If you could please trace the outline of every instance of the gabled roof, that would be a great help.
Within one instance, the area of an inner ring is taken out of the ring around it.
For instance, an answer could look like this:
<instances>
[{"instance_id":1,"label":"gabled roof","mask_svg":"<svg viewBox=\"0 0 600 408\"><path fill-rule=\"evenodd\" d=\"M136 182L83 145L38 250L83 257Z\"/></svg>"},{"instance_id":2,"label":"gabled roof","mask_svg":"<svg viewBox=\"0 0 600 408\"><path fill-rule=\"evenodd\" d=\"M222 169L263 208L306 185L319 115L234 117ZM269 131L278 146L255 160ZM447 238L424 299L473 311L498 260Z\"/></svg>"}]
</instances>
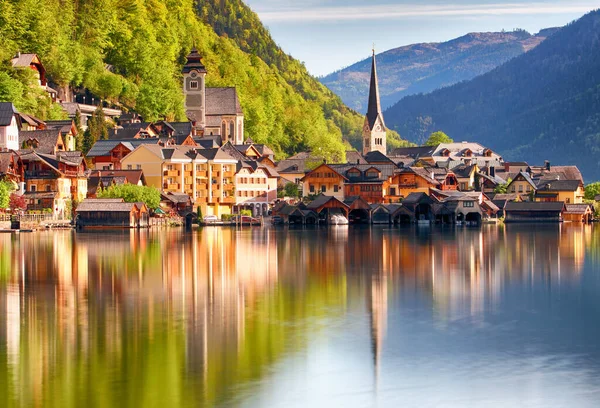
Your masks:
<instances>
[{"instance_id":1,"label":"gabled roof","mask_svg":"<svg viewBox=\"0 0 600 408\"><path fill-rule=\"evenodd\" d=\"M18 154L14 152L10 151L0 151L0 175L6 174L7 173L10 166L17 160L18 160Z\"/></svg>"},{"instance_id":2,"label":"gabled roof","mask_svg":"<svg viewBox=\"0 0 600 408\"><path fill-rule=\"evenodd\" d=\"M14 106L11 102L0 102L0 126L10 126L13 116L18 114L18 112Z\"/></svg>"},{"instance_id":3,"label":"gabled roof","mask_svg":"<svg viewBox=\"0 0 600 408\"><path fill-rule=\"evenodd\" d=\"M536 187L536 185L528 173L521 171L515 176L509 186L513 184L516 181L518 181L519 177L523 179L528 183L535 189Z\"/></svg>"},{"instance_id":4,"label":"gabled roof","mask_svg":"<svg viewBox=\"0 0 600 408\"><path fill-rule=\"evenodd\" d=\"M243 115L243 111L240 104L236 89L232 87L213 88L205 87L206 107L206 116L219 115Z\"/></svg>"},{"instance_id":5,"label":"gabled roof","mask_svg":"<svg viewBox=\"0 0 600 408\"><path fill-rule=\"evenodd\" d=\"M565 207L566 209L566 213L575 214L585 214L589 212L593 212L592 206L589 204L566 204Z\"/></svg>"},{"instance_id":6,"label":"gabled roof","mask_svg":"<svg viewBox=\"0 0 600 408\"><path fill-rule=\"evenodd\" d=\"M452 170L455 174L457 177L464 178L470 177L472 173L476 168L476 165L468 165L462 164L453 168L452 169Z\"/></svg>"},{"instance_id":7,"label":"gabled roof","mask_svg":"<svg viewBox=\"0 0 600 408\"><path fill-rule=\"evenodd\" d=\"M41 120L42 119L37 118L32 115L24 114L26 113L19 112L18 115L20 116L22 124L24 122L30 125L31 126L38 127L46 124L47 123Z\"/></svg>"},{"instance_id":8,"label":"gabled roof","mask_svg":"<svg viewBox=\"0 0 600 408\"><path fill-rule=\"evenodd\" d=\"M306 159L300 159L296 160L294 159L288 159L279 161L276 165L276 169L280 174L293 173L297 173L304 174L306 171Z\"/></svg>"},{"instance_id":9,"label":"gabled roof","mask_svg":"<svg viewBox=\"0 0 600 408\"><path fill-rule=\"evenodd\" d=\"M77 206L76 213L87 212L130 212L137 207L134 203L125 203L121 198L120 201L101 199L85 199Z\"/></svg>"},{"instance_id":10,"label":"gabled roof","mask_svg":"<svg viewBox=\"0 0 600 408\"><path fill-rule=\"evenodd\" d=\"M346 151L346 160L348 164L367 164L367 162L365 159L358 151L354 150L348 150L350 151Z\"/></svg>"},{"instance_id":11,"label":"gabled roof","mask_svg":"<svg viewBox=\"0 0 600 408\"><path fill-rule=\"evenodd\" d=\"M368 182L381 182L386 180L393 175L395 170L397 169L394 164L390 163L391 164L380 164L376 165L368 164L333 164L329 166L337 171L340 174L345 176L349 183ZM371 169L375 169L379 172L378 177L367 177L367 171ZM353 169L357 169L360 173L359 177L350 177L348 173Z\"/></svg>"},{"instance_id":12,"label":"gabled roof","mask_svg":"<svg viewBox=\"0 0 600 408\"><path fill-rule=\"evenodd\" d=\"M378 151L372 151L365 154L364 158L366 162L371 163L393 163L393 161L384 154Z\"/></svg>"},{"instance_id":13,"label":"gabled roof","mask_svg":"<svg viewBox=\"0 0 600 408\"><path fill-rule=\"evenodd\" d=\"M120 144L122 144L129 149L133 150L142 144L157 145L159 140L156 138L149 138L145 139L127 139L119 140L121 139L98 140L92 147L86 156L89 157L93 157L106 156L110 155L110 151Z\"/></svg>"},{"instance_id":14,"label":"gabled roof","mask_svg":"<svg viewBox=\"0 0 600 408\"><path fill-rule=\"evenodd\" d=\"M331 170L346 181L348 180L346 176L342 173L340 173L336 168L332 167L338 165L331 165L324 163L322 163L313 169L307 172L303 178L302 179L302 180L306 179L306 178L317 170L324 166L330 169Z\"/></svg>"},{"instance_id":15,"label":"gabled roof","mask_svg":"<svg viewBox=\"0 0 600 408\"><path fill-rule=\"evenodd\" d=\"M420 167L406 167L395 174L400 175L407 173L412 173L417 175L422 178L428 183L436 186L441 183L435 179L435 173L426 168Z\"/></svg>"},{"instance_id":16,"label":"gabled roof","mask_svg":"<svg viewBox=\"0 0 600 408\"><path fill-rule=\"evenodd\" d=\"M406 156L415 159L426 157L431 157L436 150L436 146L417 146L415 147L403 147L394 149L391 154L393 156Z\"/></svg>"},{"instance_id":17,"label":"gabled roof","mask_svg":"<svg viewBox=\"0 0 600 408\"><path fill-rule=\"evenodd\" d=\"M339 206L343 206L344 207L349 208L349 206L335 197L333 196L329 196L321 194L315 198L312 202L307 205L307 209L312 210L317 210L323 206L331 201L335 201L337 202Z\"/></svg>"},{"instance_id":18,"label":"gabled roof","mask_svg":"<svg viewBox=\"0 0 600 408\"><path fill-rule=\"evenodd\" d=\"M25 141L36 139L39 143L38 147L33 149L45 154L53 154L56 148L59 141L65 143L62 141L61 132L57 129L52 129L50 130L20 131L19 135L19 144L21 147ZM63 145L63 148L67 147Z\"/></svg>"},{"instance_id":19,"label":"gabled roof","mask_svg":"<svg viewBox=\"0 0 600 408\"><path fill-rule=\"evenodd\" d=\"M104 177L115 178L122 178L126 179L129 184L137 185L141 181L145 186L145 179L142 170L93 170L90 175L90 177L99 177L106 178Z\"/></svg>"},{"instance_id":20,"label":"gabled roof","mask_svg":"<svg viewBox=\"0 0 600 408\"><path fill-rule=\"evenodd\" d=\"M410 193L407 197L402 200L402 204L403 206L420 204L421 203L425 202L429 203L433 203L433 200L426 194L422 192L412 192L414 193Z\"/></svg>"},{"instance_id":21,"label":"gabled roof","mask_svg":"<svg viewBox=\"0 0 600 408\"><path fill-rule=\"evenodd\" d=\"M580 180L547 180L541 181L538 185L538 193L543 193L543 191L551 191L555 192L562 191L577 191L581 184Z\"/></svg>"},{"instance_id":22,"label":"gabled roof","mask_svg":"<svg viewBox=\"0 0 600 408\"><path fill-rule=\"evenodd\" d=\"M16 68L20 68L29 67L33 63L37 64L41 64L41 63L36 53L20 53L15 57L11 59L11 65Z\"/></svg>"},{"instance_id":23,"label":"gabled roof","mask_svg":"<svg viewBox=\"0 0 600 408\"><path fill-rule=\"evenodd\" d=\"M188 194L182 193L168 192L170 193L161 193L161 199L169 201L176 204L185 203L191 202L191 198Z\"/></svg>"}]
</instances>

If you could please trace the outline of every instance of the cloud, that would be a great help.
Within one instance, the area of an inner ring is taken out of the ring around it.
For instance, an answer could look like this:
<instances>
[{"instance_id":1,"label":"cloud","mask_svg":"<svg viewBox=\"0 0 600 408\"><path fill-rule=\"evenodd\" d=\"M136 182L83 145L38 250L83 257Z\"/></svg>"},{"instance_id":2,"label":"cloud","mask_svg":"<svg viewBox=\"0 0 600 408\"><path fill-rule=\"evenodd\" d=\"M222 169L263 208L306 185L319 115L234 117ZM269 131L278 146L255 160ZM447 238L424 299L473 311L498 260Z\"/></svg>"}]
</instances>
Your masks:
<instances>
[{"instance_id":1,"label":"cloud","mask_svg":"<svg viewBox=\"0 0 600 408\"><path fill-rule=\"evenodd\" d=\"M596 0L585 2L570 2L566 4L533 3L519 4L503 4L461 5L457 4L451 5L393 5L385 4L366 6L307 7L301 8L295 7L258 11L260 18L265 22L314 22L368 20L390 20L419 17L466 17L512 15L530 15L576 13L583 14L599 6Z\"/></svg>"}]
</instances>

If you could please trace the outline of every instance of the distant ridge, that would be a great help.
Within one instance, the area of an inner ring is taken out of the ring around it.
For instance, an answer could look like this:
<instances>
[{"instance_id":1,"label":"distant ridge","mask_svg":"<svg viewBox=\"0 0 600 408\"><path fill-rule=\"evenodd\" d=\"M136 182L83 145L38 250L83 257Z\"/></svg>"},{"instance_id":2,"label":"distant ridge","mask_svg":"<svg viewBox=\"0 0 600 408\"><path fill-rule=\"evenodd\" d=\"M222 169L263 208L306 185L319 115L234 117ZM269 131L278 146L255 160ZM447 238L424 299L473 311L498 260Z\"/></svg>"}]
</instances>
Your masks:
<instances>
[{"instance_id":1,"label":"distant ridge","mask_svg":"<svg viewBox=\"0 0 600 408\"><path fill-rule=\"evenodd\" d=\"M600 10L596 10L563 28L534 49L475 79L427 94L406 97L384 112L388 126L400 132L403 137L415 142L423 142L431 131L441 129L454 139L480 142L512 160L523 160L533 163L540 163L547 159L556 164L575 164L579 166L587 182L600 180Z\"/></svg>"},{"instance_id":2,"label":"distant ridge","mask_svg":"<svg viewBox=\"0 0 600 408\"><path fill-rule=\"evenodd\" d=\"M384 109L392 105L407 95L430 92L434 90L476 77L535 47L548 37L556 32L559 28L547 28L534 36L523 30L507 32L470 33L458 38L442 43L422 43L396 48L377 55L380 74L381 98ZM366 112L366 100L369 84L370 58L363 60L320 79L322 83L342 98L347 105L360 112Z\"/></svg>"}]
</instances>

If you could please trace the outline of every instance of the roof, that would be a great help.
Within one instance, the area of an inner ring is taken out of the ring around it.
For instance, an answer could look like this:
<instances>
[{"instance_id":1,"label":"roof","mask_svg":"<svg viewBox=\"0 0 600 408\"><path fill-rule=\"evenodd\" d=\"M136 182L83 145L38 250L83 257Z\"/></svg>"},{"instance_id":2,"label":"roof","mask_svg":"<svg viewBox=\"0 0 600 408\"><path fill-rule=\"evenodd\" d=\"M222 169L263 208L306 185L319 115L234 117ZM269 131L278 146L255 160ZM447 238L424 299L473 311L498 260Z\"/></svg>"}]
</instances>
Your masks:
<instances>
[{"instance_id":1,"label":"roof","mask_svg":"<svg viewBox=\"0 0 600 408\"><path fill-rule=\"evenodd\" d=\"M33 149L46 154L54 154L58 140L60 136L60 131L57 129L52 129L50 130L21 131L19 134L19 145L22 146L25 141L32 139L36 139L39 143L38 147Z\"/></svg>"},{"instance_id":2,"label":"roof","mask_svg":"<svg viewBox=\"0 0 600 408\"><path fill-rule=\"evenodd\" d=\"M350 151L346 151L346 159L347 163L352 164L366 164L367 162L365 159L358 151L354 150L348 150Z\"/></svg>"},{"instance_id":3,"label":"roof","mask_svg":"<svg viewBox=\"0 0 600 408\"><path fill-rule=\"evenodd\" d=\"M386 180L393 175L397 167L393 164L381 164L377 165L369 164L333 164L328 166L330 167L348 179L348 183L369 182L381 182ZM376 169L379 173L378 177L367 177L366 172L370 169ZM359 177L349 177L348 172L352 169L357 169L360 173Z\"/></svg>"},{"instance_id":4,"label":"roof","mask_svg":"<svg viewBox=\"0 0 600 408\"><path fill-rule=\"evenodd\" d=\"M25 192L24 194L25 198L30 199L55 199L58 194L58 192Z\"/></svg>"},{"instance_id":5,"label":"roof","mask_svg":"<svg viewBox=\"0 0 600 408\"><path fill-rule=\"evenodd\" d=\"M182 71L184 73L188 73L193 70L196 70L202 73L206 73L207 72L205 67L201 61L202 58L195 47L193 47L190 52L187 56L187 63L183 66Z\"/></svg>"},{"instance_id":6,"label":"roof","mask_svg":"<svg viewBox=\"0 0 600 408\"><path fill-rule=\"evenodd\" d=\"M474 165L468 165L462 164L453 168L452 169L452 170L455 174L458 177L465 178L470 177L471 173L472 173L476 166Z\"/></svg>"},{"instance_id":7,"label":"roof","mask_svg":"<svg viewBox=\"0 0 600 408\"><path fill-rule=\"evenodd\" d=\"M528 211L539 212L543 211L545 212L549 211L554 212L562 212L564 208L564 202L522 202L508 201L504 208L506 212L515 211Z\"/></svg>"},{"instance_id":8,"label":"roof","mask_svg":"<svg viewBox=\"0 0 600 408\"><path fill-rule=\"evenodd\" d=\"M538 185L538 193L542 193L542 195L544 191L552 191L556 192L561 191L577 191L581 184L580 180L547 180L541 181Z\"/></svg>"},{"instance_id":9,"label":"roof","mask_svg":"<svg viewBox=\"0 0 600 408\"><path fill-rule=\"evenodd\" d=\"M410 193L407 197L402 200L402 204L403 206L421 203L422 201L426 199L430 202L432 201L430 197L426 194L422 192L412 192L414 193Z\"/></svg>"},{"instance_id":10,"label":"roof","mask_svg":"<svg viewBox=\"0 0 600 408\"><path fill-rule=\"evenodd\" d=\"M37 57L37 55L33 53L22 53L11 59L11 63L13 67L17 68L21 68L30 66L34 61Z\"/></svg>"},{"instance_id":11,"label":"roof","mask_svg":"<svg viewBox=\"0 0 600 408\"><path fill-rule=\"evenodd\" d=\"M156 138L149 138L145 139L127 139L119 140L121 139L98 140L92 147L86 156L90 157L109 156L111 150L115 148L117 145L122 144L129 149L133 150L142 144L156 144L157 146L159 140Z\"/></svg>"},{"instance_id":12,"label":"roof","mask_svg":"<svg viewBox=\"0 0 600 408\"><path fill-rule=\"evenodd\" d=\"M142 170L93 170L90 175L90 177L112 178L116 178L118 179L122 178L126 179L129 184L133 184L137 185L141 180L144 184L144 178ZM118 185L122 183L117 182Z\"/></svg>"},{"instance_id":13,"label":"roof","mask_svg":"<svg viewBox=\"0 0 600 408\"><path fill-rule=\"evenodd\" d=\"M426 180L429 184L438 185L441 183L436 179L435 171L428 169L421 167L405 167L396 174L412 173L417 175L421 177Z\"/></svg>"},{"instance_id":14,"label":"roof","mask_svg":"<svg viewBox=\"0 0 600 408\"><path fill-rule=\"evenodd\" d=\"M131 126L133 127L116 128L108 129L108 136L109 140L134 139L140 132L144 133L143 132L144 127L140 126ZM139 123L134 125L140 125Z\"/></svg>"},{"instance_id":15,"label":"roof","mask_svg":"<svg viewBox=\"0 0 600 408\"><path fill-rule=\"evenodd\" d=\"M9 151L0 151L0 174L6 174L9 168L9 167L13 162L13 156L17 154L16 153Z\"/></svg>"},{"instance_id":16,"label":"roof","mask_svg":"<svg viewBox=\"0 0 600 408\"><path fill-rule=\"evenodd\" d=\"M376 163L386 162L393 163L391 159L389 158L384 154L378 151L372 151L367 153L364 157L365 161L369 163L373 163L378 162Z\"/></svg>"},{"instance_id":17,"label":"roof","mask_svg":"<svg viewBox=\"0 0 600 408\"><path fill-rule=\"evenodd\" d=\"M585 214L589 211L592 211L589 204L567 204L565 205L566 211L566 213L577 214Z\"/></svg>"},{"instance_id":18,"label":"roof","mask_svg":"<svg viewBox=\"0 0 600 408\"><path fill-rule=\"evenodd\" d=\"M345 207L348 207L348 205L344 203L335 197L333 196L329 196L321 194L315 198L312 202L307 205L307 209L312 210L316 210L320 208L324 205L333 200L337 201L339 204Z\"/></svg>"},{"instance_id":19,"label":"roof","mask_svg":"<svg viewBox=\"0 0 600 408\"><path fill-rule=\"evenodd\" d=\"M26 123L30 125L31 126L37 127L46 123L40 119L30 115L20 112L19 113L20 118L21 116L21 121Z\"/></svg>"},{"instance_id":20,"label":"roof","mask_svg":"<svg viewBox=\"0 0 600 408\"><path fill-rule=\"evenodd\" d=\"M0 126L10 126L11 122L14 115L18 114L18 112L14 106L11 102L0 102Z\"/></svg>"},{"instance_id":21,"label":"roof","mask_svg":"<svg viewBox=\"0 0 600 408\"><path fill-rule=\"evenodd\" d=\"M436 150L436 146L417 146L415 147L403 147L394 149L391 153L392 156L406 156L415 159L425 157L431 157Z\"/></svg>"},{"instance_id":22,"label":"roof","mask_svg":"<svg viewBox=\"0 0 600 408\"><path fill-rule=\"evenodd\" d=\"M77 206L76 213L87 212L124 212L130 212L136 207L134 203L126 203L121 199L85 199Z\"/></svg>"},{"instance_id":23,"label":"roof","mask_svg":"<svg viewBox=\"0 0 600 408\"><path fill-rule=\"evenodd\" d=\"M513 179L509 186L516 181L517 181L517 177L521 176L525 181L529 183L532 187L536 188L536 186L535 182L531 179L530 175L526 172L520 171Z\"/></svg>"},{"instance_id":24,"label":"roof","mask_svg":"<svg viewBox=\"0 0 600 408\"><path fill-rule=\"evenodd\" d=\"M163 193L161 194L161 198L172 202L177 204L180 203L187 203L191 201L191 197L188 195L184 193L178 193L170 192L168 193Z\"/></svg>"},{"instance_id":25,"label":"roof","mask_svg":"<svg viewBox=\"0 0 600 408\"><path fill-rule=\"evenodd\" d=\"M206 105L206 116L217 115L242 115L243 113L239 100L236 89L232 87L216 88L207 88L205 89Z\"/></svg>"}]
</instances>

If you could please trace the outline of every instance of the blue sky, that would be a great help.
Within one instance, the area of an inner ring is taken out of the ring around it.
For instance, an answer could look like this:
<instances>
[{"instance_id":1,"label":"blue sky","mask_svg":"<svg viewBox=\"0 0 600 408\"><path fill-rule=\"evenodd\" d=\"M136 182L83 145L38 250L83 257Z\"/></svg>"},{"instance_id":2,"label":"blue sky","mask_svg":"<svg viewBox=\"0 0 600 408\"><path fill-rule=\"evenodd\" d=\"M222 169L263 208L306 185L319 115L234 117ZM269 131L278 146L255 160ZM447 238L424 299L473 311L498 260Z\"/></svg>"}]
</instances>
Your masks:
<instances>
[{"instance_id":1,"label":"blue sky","mask_svg":"<svg viewBox=\"0 0 600 408\"><path fill-rule=\"evenodd\" d=\"M580 17L587 12L600 6L600 0L486 0L482 1L466 0L441 1L437 0L320 0L246 0L247 4L254 10L269 29L274 39L287 53L304 62L313 75L324 75L369 56L374 43L378 53L399 46L422 42L442 42L471 32L510 30L520 27L534 33L544 28L564 25Z\"/></svg>"}]
</instances>

